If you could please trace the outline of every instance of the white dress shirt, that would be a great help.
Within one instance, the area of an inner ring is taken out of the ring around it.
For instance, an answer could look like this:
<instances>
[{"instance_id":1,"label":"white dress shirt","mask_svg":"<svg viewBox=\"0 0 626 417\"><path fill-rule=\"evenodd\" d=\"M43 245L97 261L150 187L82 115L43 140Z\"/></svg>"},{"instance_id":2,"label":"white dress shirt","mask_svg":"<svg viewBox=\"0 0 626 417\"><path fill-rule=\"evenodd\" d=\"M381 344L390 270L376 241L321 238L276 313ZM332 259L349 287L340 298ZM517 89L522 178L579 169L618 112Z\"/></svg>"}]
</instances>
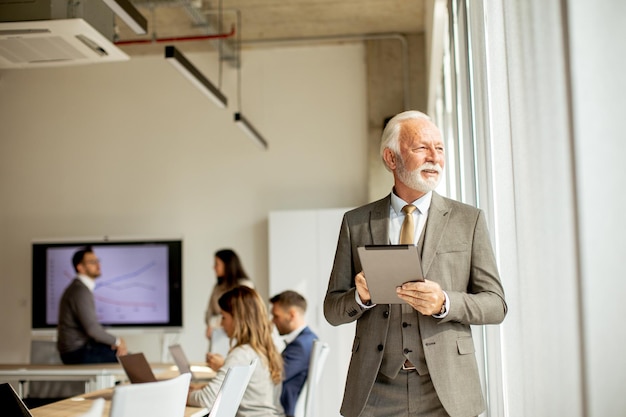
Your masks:
<instances>
[{"instance_id":1,"label":"white dress shirt","mask_svg":"<svg viewBox=\"0 0 626 417\"><path fill-rule=\"evenodd\" d=\"M391 195L389 230L388 232L390 244L399 244L400 231L406 214L401 209L408 204L414 205L417 209L410 214L414 217L415 232L413 245L416 245L420 238L427 220L429 210L432 199L432 190L416 200L412 202L406 202L392 192ZM446 292L443 291L445 299L444 302L445 310L443 314L432 314L436 318L442 318L446 316L449 310L449 299ZM372 308L375 304L365 305L361 300L357 291L355 295L357 303L365 308Z\"/></svg>"},{"instance_id":2,"label":"white dress shirt","mask_svg":"<svg viewBox=\"0 0 626 417\"><path fill-rule=\"evenodd\" d=\"M427 219L428 213L432 198L432 192L429 192L413 202L406 202L399 197L394 193L391 194L390 216L389 227L389 234L390 244L398 244L399 242L400 230L406 214L401 210L405 205L410 204L414 205L418 209L413 211L411 214L414 218L415 229L413 245L417 245Z\"/></svg>"}]
</instances>

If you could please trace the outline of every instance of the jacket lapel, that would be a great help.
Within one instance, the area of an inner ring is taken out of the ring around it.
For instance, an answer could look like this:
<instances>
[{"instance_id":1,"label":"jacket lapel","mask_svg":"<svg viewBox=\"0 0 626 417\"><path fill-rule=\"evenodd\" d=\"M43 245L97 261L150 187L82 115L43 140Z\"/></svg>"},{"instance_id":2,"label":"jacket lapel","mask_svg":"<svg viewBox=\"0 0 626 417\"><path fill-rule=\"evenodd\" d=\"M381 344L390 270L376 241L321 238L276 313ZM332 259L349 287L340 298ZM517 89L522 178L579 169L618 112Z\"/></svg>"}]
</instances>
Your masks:
<instances>
[{"instance_id":1,"label":"jacket lapel","mask_svg":"<svg viewBox=\"0 0 626 417\"><path fill-rule=\"evenodd\" d=\"M433 192L432 198L427 221L425 227L424 245L422 255L422 267L424 276L426 276L437 252L443 232L447 225L450 209L443 198L437 193Z\"/></svg>"},{"instance_id":2,"label":"jacket lapel","mask_svg":"<svg viewBox=\"0 0 626 417\"><path fill-rule=\"evenodd\" d=\"M389 244L389 238L388 234L389 228L389 214L391 198L389 194L387 197L380 200L373 207L370 214L370 226L372 241L374 245L384 245Z\"/></svg>"}]
</instances>

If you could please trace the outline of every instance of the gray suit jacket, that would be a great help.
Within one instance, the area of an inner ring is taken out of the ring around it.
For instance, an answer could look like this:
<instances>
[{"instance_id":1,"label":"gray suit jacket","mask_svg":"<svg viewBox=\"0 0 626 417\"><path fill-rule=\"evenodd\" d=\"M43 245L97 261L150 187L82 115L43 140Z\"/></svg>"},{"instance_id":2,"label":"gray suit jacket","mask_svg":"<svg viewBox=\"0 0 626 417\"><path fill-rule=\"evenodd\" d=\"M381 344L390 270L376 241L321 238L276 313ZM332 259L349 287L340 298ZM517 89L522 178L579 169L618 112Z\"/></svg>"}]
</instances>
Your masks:
<instances>
[{"instance_id":1,"label":"gray suit jacket","mask_svg":"<svg viewBox=\"0 0 626 417\"><path fill-rule=\"evenodd\" d=\"M417 313L420 327L425 358L434 387L443 406L451 417L476 416L484 410L484 406L470 325L498 324L504 319L507 308L483 212L476 208L443 197L433 192L432 200L426 225L422 256L422 265L425 278L438 282L449 297L450 308L446 318L438 319ZM380 200L347 212L343 218L333 267L324 303L325 317L330 324L337 325L357 321L341 413L347 417L359 416L365 405L381 364L389 325L401 325L388 320L390 305L378 305L370 309L364 309L356 302L354 276L362 270L357 252L357 246L373 244L388 244L390 195Z\"/></svg>"}]
</instances>

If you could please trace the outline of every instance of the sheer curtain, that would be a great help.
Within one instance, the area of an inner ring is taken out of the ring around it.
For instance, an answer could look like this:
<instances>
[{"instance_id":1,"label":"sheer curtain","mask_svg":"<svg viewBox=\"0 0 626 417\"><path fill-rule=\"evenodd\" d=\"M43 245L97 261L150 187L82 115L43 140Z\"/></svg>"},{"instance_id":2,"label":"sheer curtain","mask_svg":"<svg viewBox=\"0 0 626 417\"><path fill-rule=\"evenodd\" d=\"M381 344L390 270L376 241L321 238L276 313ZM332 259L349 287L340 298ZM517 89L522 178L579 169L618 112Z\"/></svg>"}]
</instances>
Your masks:
<instances>
[{"instance_id":1,"label":"sheer curtain","mask_svg":"<svg viewBox=\"0 0 626 417\"><path fill-rule=\"evenodd\" d=\"M582 416L585 405L584 366L576 186L570 106L566 34L561 1L532 0L515 2L499 0L481 1L449 0L448 39L437 103L437 120L444 125L449 153L448 166L455 170L448 177L450 196L485 209L509 306L509 314L502 325L474 327L488 408L484 416Z\"/></svg>"}]
</instances>

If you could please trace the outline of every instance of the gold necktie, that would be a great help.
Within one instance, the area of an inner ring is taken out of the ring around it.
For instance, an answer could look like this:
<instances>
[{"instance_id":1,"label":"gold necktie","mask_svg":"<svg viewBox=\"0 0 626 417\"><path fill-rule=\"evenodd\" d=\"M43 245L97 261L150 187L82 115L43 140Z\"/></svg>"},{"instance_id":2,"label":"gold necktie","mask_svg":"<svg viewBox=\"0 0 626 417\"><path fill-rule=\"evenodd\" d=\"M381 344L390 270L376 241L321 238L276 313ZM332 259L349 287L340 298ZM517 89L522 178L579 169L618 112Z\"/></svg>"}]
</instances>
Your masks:
<instances>
[{"instance_id":1,"label":"gold necktie","mask_svg":"<svg viewBox=\"0 0 626 417\"><path fill-rule=\"evenodd\" d=\"M407 205L402 208L402 212L405 213L405 217L401 227L399 242L399 244L409 244L414 245L414 240L415 228L414 221L412 213L417 208L413 205Z\"/></svg>"}]
</instances>

